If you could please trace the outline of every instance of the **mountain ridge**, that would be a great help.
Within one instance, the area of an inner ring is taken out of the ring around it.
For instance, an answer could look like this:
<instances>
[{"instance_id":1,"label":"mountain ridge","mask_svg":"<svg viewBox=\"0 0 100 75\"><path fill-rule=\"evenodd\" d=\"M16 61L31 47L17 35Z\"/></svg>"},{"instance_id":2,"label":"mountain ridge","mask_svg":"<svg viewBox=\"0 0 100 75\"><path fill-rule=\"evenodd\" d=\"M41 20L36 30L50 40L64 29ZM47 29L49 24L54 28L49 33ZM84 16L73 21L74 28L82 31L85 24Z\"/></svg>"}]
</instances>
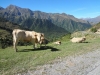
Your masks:
<instances>
[{"instance_id":1,"label":"mountain ridge","mask_svg":"<svg viewBox=\"0 0 100 75\"><path fill-rule=\"evenodd\" d=\"M32 18L45 19L49 20L50 21L54 24L58 26L59 27L61 27L65 29L70 32L73 32L79 30L83 30L87 29L91 27L91 24L90 24L86 21L79 19L75 18L73 15L69 15L64 13L60 14L61 13L47 13L39 11L33 11L27 8L22 8L14 5L10 5L4 9L0 10L0 15L4 17L5 18L6 18L10 21L12 21L19 24L20 26L23 22L23 21L30 17ZM76 24L74 27L74 22Z\"/></svg>"},{"instance_id":2,"label":"mountain ridge","mask_svg":"<svg viewBox=\"0 0 100 75\"><path fill-rule=\"evenodd\" d=\"M81 18L84 20L88 21L93 25L94 25L100 22L100 16L96 16L98 17L90 18Z\"/></svg>"}]
</instances>

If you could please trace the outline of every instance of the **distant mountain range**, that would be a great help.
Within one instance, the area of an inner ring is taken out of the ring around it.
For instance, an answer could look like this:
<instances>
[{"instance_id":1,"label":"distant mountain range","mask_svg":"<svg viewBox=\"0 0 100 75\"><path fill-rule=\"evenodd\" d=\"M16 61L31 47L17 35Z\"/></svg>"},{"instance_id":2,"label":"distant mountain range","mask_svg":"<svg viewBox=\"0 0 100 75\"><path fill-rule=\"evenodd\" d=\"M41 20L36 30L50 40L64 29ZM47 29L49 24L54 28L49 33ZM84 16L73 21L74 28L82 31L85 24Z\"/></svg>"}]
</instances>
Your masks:
<instances>
[{"instance_id":1,"label":"distant mountain range","mask_svg":"<svg viewBox=\"0 0 100 75\"><path fill-rule=\"evenodd\" d=\"M93 25L94 25L100 22L100 16L98 16L94 18L82 18L82 19L87 21L91 23Z\"/></svg>"},{"instance_id":2,"label":"distant mountain range","mask_svg":"<svg viewBox=\"0 0 100 75\"><path fill-rule=\"evenodd\" d=\"M20 25L26 24L24 23L27 19L31 18L32 20L34 17L34 21L36 19L41 19L43 22L43 20L50 21L49 24L51 21L52 24L57 26L63 28L69 32L72 32L80 30L85 30L91 27L91 24L88 22L87 21L75 18L74 16L63 13L62 14L56 13L49 13L38 11L33 11L27 8L22 8L14 5L10 5L6 8L0 7L0 16L5 18L12 22L14 22ZM27 23L27 25L25 25L25 26L30 27L30 25L32 30L33 21L32 23Z\"/></svg>"}]
</instances>

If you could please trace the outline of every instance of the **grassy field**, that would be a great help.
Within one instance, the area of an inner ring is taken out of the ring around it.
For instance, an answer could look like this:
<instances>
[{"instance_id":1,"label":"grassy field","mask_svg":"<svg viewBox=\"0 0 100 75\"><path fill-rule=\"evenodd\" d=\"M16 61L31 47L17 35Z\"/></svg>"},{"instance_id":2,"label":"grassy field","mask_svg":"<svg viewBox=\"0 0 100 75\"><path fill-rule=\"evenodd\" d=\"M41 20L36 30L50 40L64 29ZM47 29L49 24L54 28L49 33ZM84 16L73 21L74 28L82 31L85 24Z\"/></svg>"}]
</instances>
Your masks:
<instances>
[{"instance_id":1,"label":"grassy field","mask_svg":"<svg viewBox=\"0 0 100 75\"><path fill-rule=\"evenodd\" d=\"M15 52L13 48L14 47L9 47L5 49L0 49L0 75L12 75L23 72L27 72L29 70L33 70L37 68L35 67L45 64L52 64L53 62L53 60L64 58L64 57L72 55L77 55L85 53L89 51L94 50L98 48L100 48L100 38L98 38L90 40L88 38L85 43L73 43L68 40L64 41L66 40L63 40L61 45L54 45L53 43L49 43L46 48L42 47L41 49L32 49L33 46L32 45L30 46L18 46L18 52Z\"/></svg>"}]
</instances>

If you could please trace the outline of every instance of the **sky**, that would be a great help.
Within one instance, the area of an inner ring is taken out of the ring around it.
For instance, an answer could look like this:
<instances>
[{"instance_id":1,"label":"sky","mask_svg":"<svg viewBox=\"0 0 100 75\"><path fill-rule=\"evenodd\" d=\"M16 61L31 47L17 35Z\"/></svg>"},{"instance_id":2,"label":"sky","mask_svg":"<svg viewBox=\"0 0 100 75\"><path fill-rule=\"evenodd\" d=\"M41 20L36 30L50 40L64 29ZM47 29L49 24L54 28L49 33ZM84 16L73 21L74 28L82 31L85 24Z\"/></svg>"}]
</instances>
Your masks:
<instances>
[{"instance_id":1,"label":"sky","mask_svg":"<svg viewBox=\"0 0 100 75\"><path fill-rule=\"evenodd\" d=\"M100 16L100 0L0 0L0 6L4 8L5 8L10 5L13 4L11 5L15 5L22 8L28 8L32 10L33 11L39 10L40 11L48 13L65 13L71 15L72 15L77 18L93 18L99 16Z\"/></svg>"}]
</instances>

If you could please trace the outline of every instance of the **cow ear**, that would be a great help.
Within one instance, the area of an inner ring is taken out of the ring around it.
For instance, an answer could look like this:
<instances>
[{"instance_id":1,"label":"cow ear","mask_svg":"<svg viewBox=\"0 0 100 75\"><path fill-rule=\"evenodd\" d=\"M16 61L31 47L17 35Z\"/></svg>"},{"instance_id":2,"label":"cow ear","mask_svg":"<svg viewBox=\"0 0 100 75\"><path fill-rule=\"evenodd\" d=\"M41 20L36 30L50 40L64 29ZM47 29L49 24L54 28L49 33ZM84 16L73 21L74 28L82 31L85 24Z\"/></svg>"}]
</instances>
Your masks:
<instances>
[{"instance_id":1,"label":"cow ear","mask_svg":"<svg viewBox=\"0 0 100 75\"><path fill-rule=\"evenodd\" d=\"M43 32L42 34L41 32L41 36L44 36Z\"/></svg>"}]
</instances>

